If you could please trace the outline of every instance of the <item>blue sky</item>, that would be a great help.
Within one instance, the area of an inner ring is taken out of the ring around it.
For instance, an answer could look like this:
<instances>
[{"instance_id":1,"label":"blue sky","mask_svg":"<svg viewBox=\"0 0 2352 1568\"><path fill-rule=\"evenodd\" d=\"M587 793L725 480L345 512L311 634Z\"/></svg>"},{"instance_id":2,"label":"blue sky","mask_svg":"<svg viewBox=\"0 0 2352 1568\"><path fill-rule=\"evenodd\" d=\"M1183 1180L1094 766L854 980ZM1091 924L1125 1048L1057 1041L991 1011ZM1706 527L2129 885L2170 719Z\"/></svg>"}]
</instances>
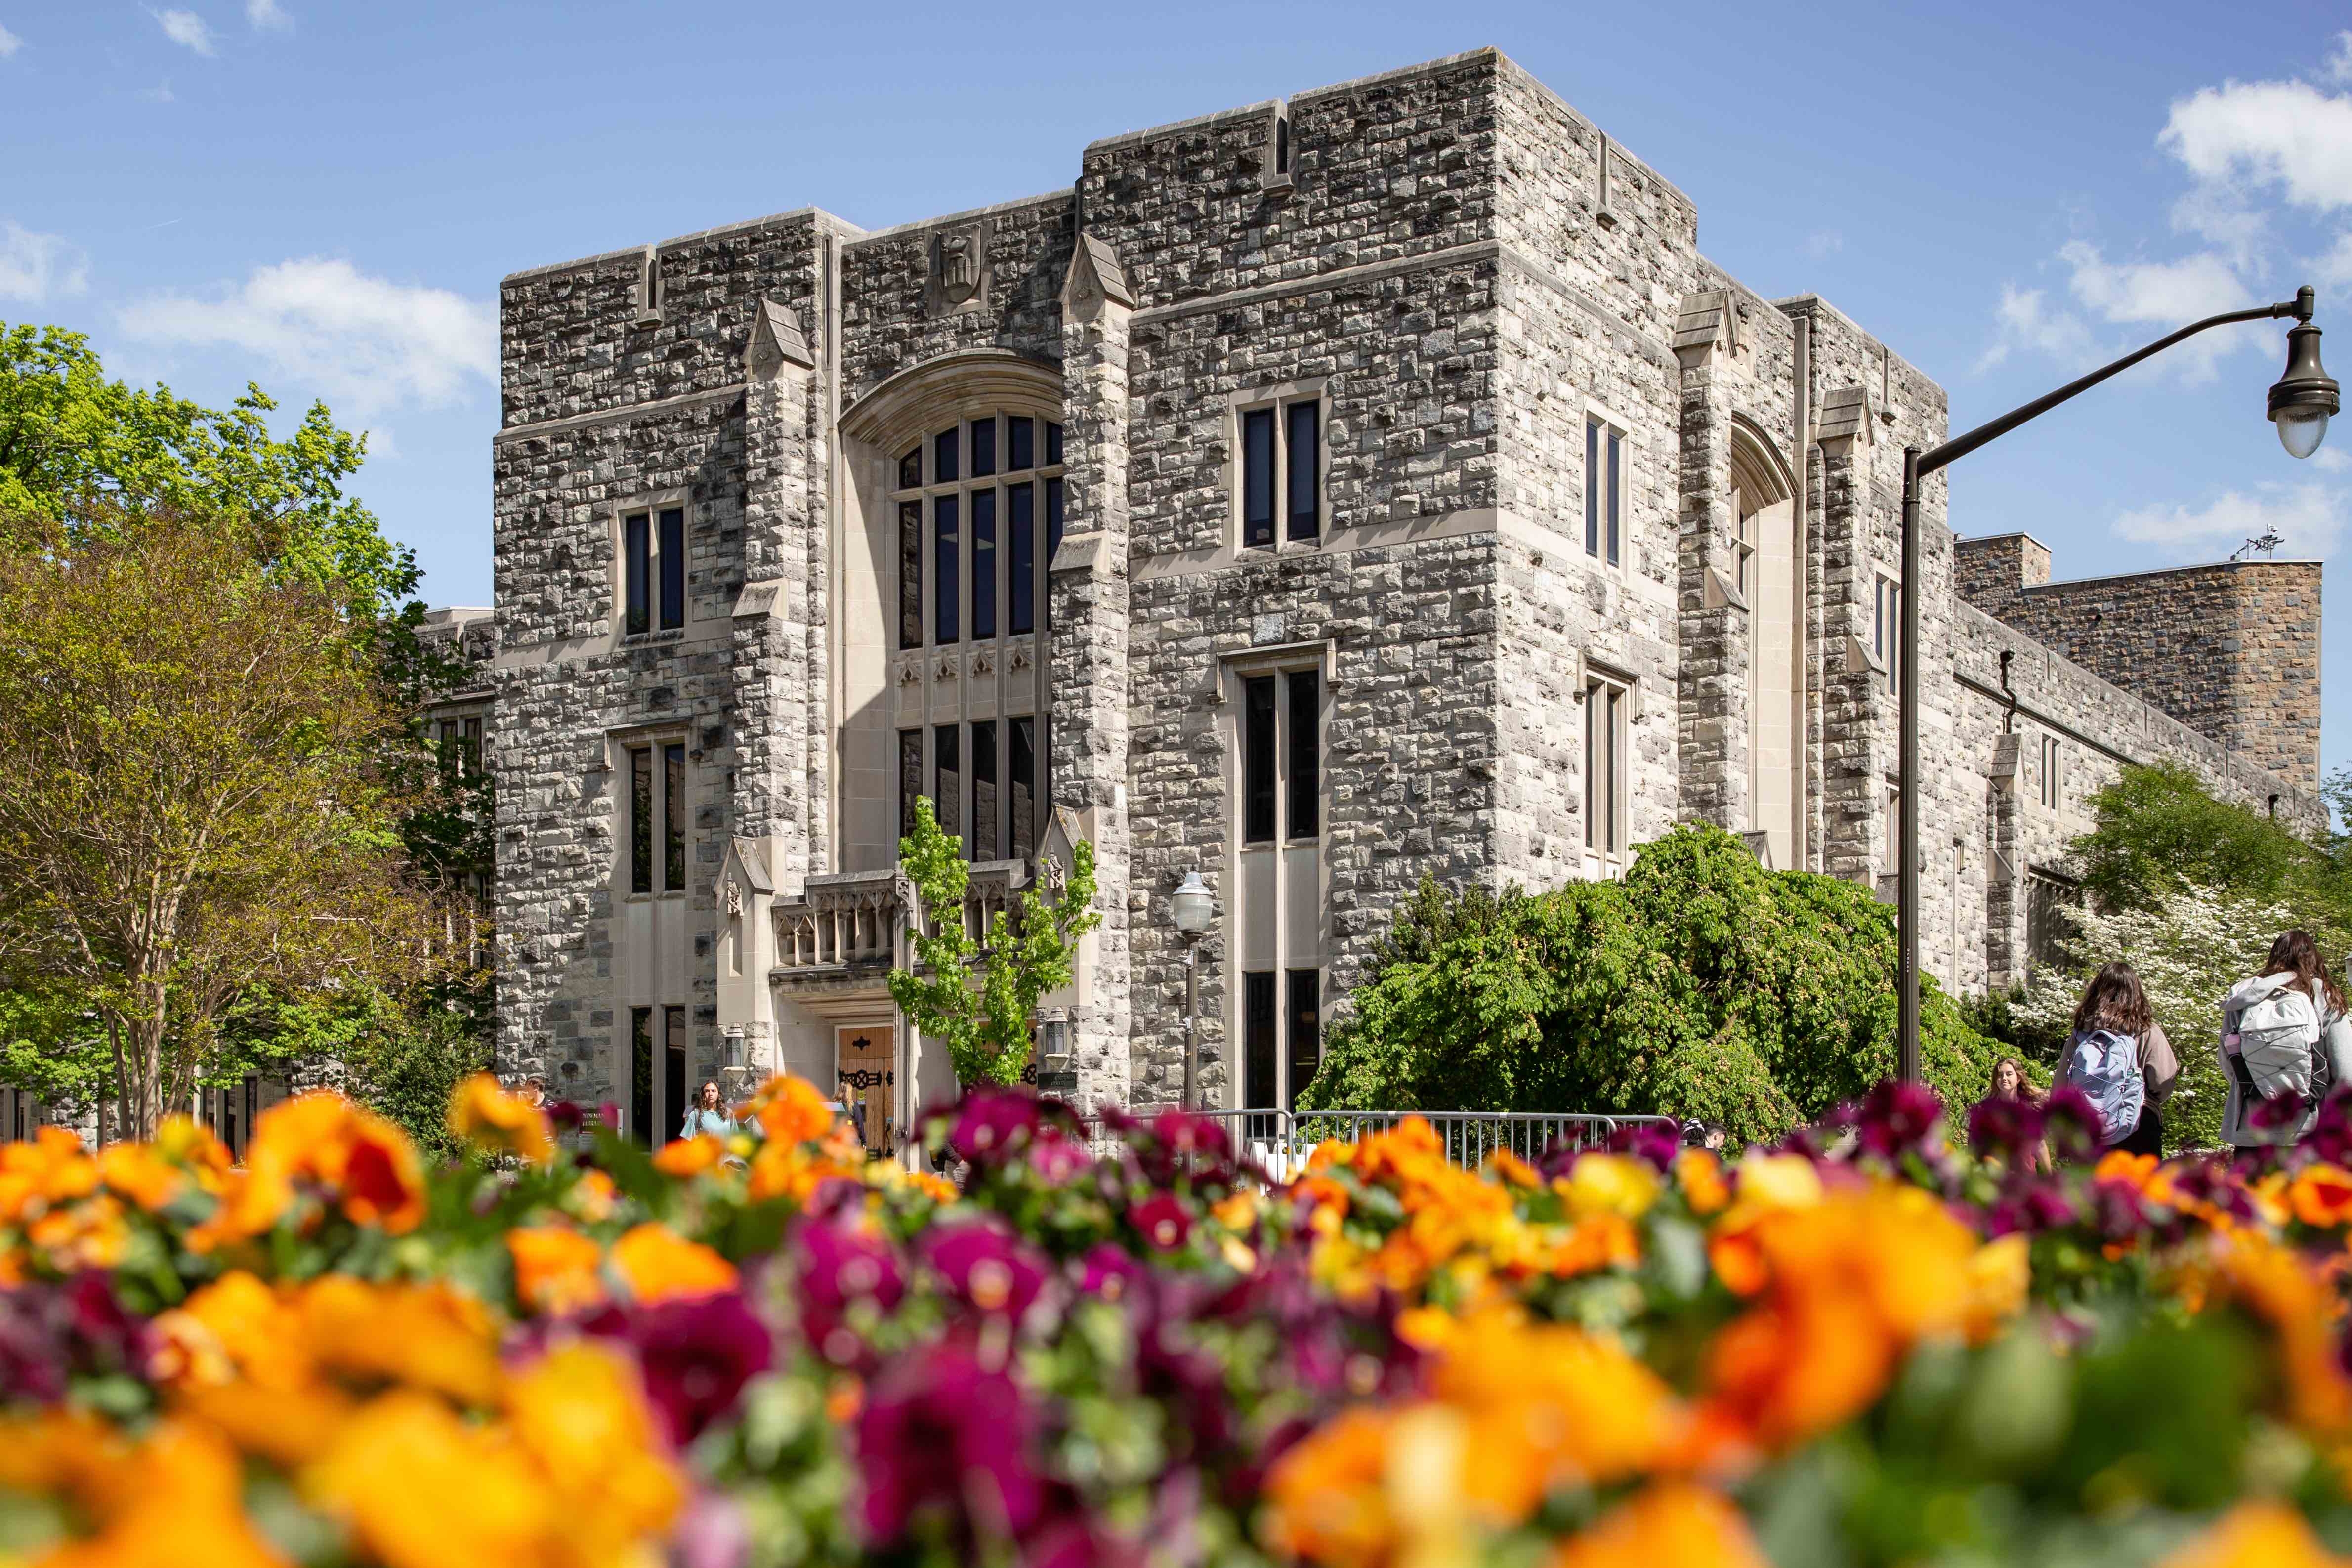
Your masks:
<instances>
[{"instance_id":1,"label":"blue sky","mask_svg":"<svg viewBox=\"0 0 2352 1568\"><path fill-rule=\"evenodd\" d=\"M507 271L812 204L874 227L1066 185L1087 140L1494 43L1693 196L1706 252L1767 297L1818 289L1948 386L1958 429L2192 317L2316 283L2340 380L2352 366L2352 40L2342 5L1988 4L1937 8L1316 4L1191 6L327 5L323 0L0 0L0 312L87 330L117 373L222 402L253 378L294 411L315 395L373 437L360 491L424 560L435 602L488 602L488 437L496 424L495 281ZM1964 534L2026 528L2053 545L2061 577L2217 558L2272 525L2294 555L2335 558L2352 532L2352 427L2315 462L2288 460L2261 413L2284 339L2263 324L2174 353L1956 467L1953 521ZM2326 760L2352 763L2352 585L2328 584Z\"/></svg>"}]
</instances>

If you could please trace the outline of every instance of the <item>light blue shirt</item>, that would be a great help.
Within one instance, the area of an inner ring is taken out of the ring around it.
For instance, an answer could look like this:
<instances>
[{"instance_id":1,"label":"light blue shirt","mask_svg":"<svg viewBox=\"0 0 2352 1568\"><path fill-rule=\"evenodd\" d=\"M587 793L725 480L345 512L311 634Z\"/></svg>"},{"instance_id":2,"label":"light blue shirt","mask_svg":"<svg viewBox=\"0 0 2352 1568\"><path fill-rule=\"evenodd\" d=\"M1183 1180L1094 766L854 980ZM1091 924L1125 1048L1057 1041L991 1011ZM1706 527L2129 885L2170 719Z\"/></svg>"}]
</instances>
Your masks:
<instances>
[{"instance_id":1,"label":"light blue shirt","mask_svg":"<svg viewBox=\"0 0 2352 1568\"><path fill-rule=\"evenodd\" d=\"M685 1140L705 1132L723 1137L734 1130L736 1125L731 1116L723 1110L707 1110L698 1108L688 1110L678 1137Z\"/></svg>"}]
</instances>

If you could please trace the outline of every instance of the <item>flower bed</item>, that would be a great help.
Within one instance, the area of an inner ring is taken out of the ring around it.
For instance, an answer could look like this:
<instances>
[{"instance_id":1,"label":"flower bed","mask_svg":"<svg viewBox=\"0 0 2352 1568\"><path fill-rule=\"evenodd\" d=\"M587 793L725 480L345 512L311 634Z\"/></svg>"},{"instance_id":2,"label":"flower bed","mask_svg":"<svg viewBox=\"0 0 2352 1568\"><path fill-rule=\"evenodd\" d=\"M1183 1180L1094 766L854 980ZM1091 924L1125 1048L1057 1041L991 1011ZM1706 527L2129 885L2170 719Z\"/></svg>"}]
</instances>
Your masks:
<instances>
[{"instance_id":1,"label":"flower bed","mask_svg":"<svg viewBox=\"0 0 2352 1568\"><path fill-rule=\"evenodd\" d=\"M190 1123L92 1156L58 1131L0 1154L0 1562L618 1565L873 1562L1055 1564L1304 1562L1342 1568L1494 1563L2320 1563L2347 1540L2352 1405L2340 1324L2352 1132L2336 1104L2305 1153L2266 1171L2085 1154L2081 1109L1977 1108L1974 1156L1948 1150L1933 1097L1890 1084L1832 1125L1731 1163L1662 1142L1461 1171L1423 1123L1320 1148L1296 1183L1268 1188L1234 1163L1218 1125L1176 1112L1085 1128L1064 1109L1009 1091L976 1094L924 1126L963 1184L867 1163L810 1085L775 1079L749 1108L764 1137L566 1152L576 1112L547 1118L480 1079L460 1090L450 1121L480 1157L429 1172L394 1128L331 1095L300 1098L262 1118L244 1168Z\"/></svg>"}]
</instances>

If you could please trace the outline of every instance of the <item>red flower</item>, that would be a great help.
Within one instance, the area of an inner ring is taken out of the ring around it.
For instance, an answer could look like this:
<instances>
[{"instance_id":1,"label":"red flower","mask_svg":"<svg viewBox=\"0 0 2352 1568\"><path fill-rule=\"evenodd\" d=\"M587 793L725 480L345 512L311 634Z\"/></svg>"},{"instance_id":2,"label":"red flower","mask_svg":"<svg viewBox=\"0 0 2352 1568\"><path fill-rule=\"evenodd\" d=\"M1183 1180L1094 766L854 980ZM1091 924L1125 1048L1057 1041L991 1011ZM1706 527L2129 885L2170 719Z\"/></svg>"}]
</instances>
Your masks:
<instances>
[{"instance_id":1,"label":"red flower","mask_svg":"<svg viewBox=\"0 0 2352 1568\"><path fill-rule=\"evenodd\" d=\"M1161 1252L1172 1251L1183 1246L1189 1237L1192 1221L1183 1207L1172 1194L1162 1193L1129 1208L1128 1215L1130 1224L1151 1247Z\"/></svg>"}]
</instances>

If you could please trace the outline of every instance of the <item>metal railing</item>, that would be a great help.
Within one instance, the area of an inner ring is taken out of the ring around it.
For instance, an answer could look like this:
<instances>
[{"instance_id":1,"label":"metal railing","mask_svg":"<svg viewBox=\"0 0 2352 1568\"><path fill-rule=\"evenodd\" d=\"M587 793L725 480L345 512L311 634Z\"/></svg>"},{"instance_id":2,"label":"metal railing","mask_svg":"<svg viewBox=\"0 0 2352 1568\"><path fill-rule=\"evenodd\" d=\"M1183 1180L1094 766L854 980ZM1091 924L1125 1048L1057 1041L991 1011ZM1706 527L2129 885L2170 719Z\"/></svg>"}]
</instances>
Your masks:
<instances>
[{"instance_id":1,"label":"metal railing","mask_svg":"<svg viewBox=\"0 0 2352 1568\"><path fill-rule=\"evenodd\" d=\"M1291 1111L1269 1109L1207 1110L1199 1114L1223 1124L1238 1153L1260 1165L1276 1181L1287 1180L1303 1171L1308 1153L1328 1137L1349 1142L1365 1134L1391 1130L1409 1117L1418 1117L1433 1127L1448 1162L1473 1169L1501 1150L1532 1163L1556 1144L1580 1149L1601 1147L1621 1128L1654 1123L1679 1135L1682 1125L1671 1118L1656 1116L1520 1112L1360 1110Z\"/></svg>"}]
</instances>

